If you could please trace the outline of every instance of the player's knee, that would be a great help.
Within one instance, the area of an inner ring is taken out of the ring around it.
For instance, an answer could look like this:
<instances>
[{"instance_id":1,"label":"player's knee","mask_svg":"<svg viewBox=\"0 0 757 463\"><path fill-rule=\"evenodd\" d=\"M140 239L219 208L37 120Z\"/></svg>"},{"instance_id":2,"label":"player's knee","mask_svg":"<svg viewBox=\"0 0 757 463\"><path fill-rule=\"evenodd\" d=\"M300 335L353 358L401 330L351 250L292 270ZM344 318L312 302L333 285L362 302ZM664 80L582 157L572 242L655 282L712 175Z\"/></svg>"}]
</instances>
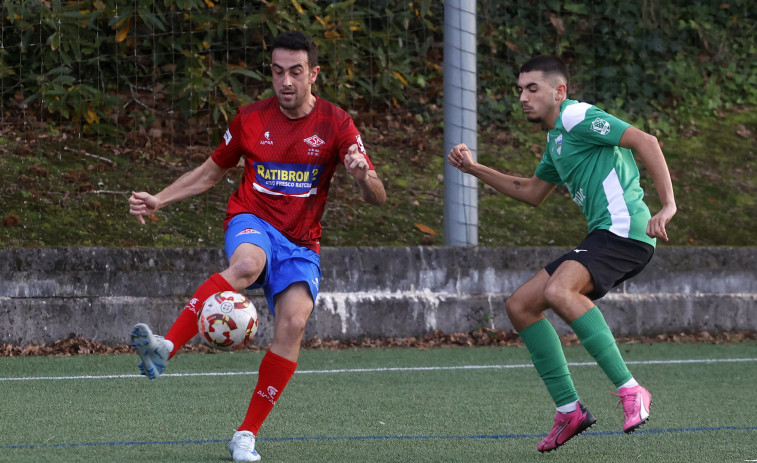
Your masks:
<instances>
[{"instance_id":1,"label":"player's knee","mask_svg":"<svg viewBox=\"0 0 757 463\"><path fill-rule=\"evenodd\" d=\"M525 312L526 308L524 301L520 298L516 292L506 300L505 306L506 312L508 316L511 320L520 316Z\"/></svg>"},{"instance_id":2,"label":"player's knee","mask_svg":"<svg viewBox=\"0 0 757 463\"><path fill-rule=\"evenodd\" d=\"M545 302L541 291L537 291L530 287L527 288L521 287L511 296L506 300L505 309L510 320L517 329L527 326L541 318L541 313L548 307Z\"/></svg>"},{"instance_id":3,"label":"player's knee","mask_svg":"<svg viewBox=\"0 0 757 463\"><path fill-rule=\"evenodd\" d=\"M552 281L547 283L544 289L544 297L547 303L551 307L561 307L562 303L565 299L567 294L567 290L560 285Z\"/></svg>"},{"instance_id":4,"label":"player's knee","mask_svg":"<svg viewBox=\"0 0 757 463\"><path fill-rule=\"evenodd\" d=\"M265 262L260 262L253 258L243 258L235 261L233 265L230 268L234 273L237 278L246 282L246 286L253 284L258 279L264 268Z\"/></svg>"},{"instance_id":5,"label":"player's knee","mask_svg":"<svg viewBox=\"0 0 757 463\"><path fill-rule=\"evenodd\" d=\"M278 327L277 331L280 332L288 338L300 338L304 335L307 319L297 315L290 315L288 316L284 316L276 320Z\"/></svg>"}]
</instances>

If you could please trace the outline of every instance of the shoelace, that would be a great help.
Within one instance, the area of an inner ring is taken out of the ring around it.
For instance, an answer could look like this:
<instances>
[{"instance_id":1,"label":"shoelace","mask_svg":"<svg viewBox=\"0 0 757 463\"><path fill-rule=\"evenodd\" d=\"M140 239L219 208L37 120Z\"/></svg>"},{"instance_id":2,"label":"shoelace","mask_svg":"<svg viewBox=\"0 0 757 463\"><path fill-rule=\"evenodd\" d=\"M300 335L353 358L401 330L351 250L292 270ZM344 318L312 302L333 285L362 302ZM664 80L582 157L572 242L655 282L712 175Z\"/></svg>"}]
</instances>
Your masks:
<instances>
[{"instance_id":1,"label":"shoelace","mask_svg":"<svg viewBox=\"0 0 757 463\"><path fill-rule=\"evenodd\" d=\"M240 435L236 438L235 447L234 445L235 450L239 449L240 450L248 452L252 452L254 449L253 438L245 434L246 435Z\"/></svg>"},{"instance_id":2,"label":"shoelace","mask_svg":"<svg viewBox=\"0 0 757 463\"><path fill-rule=\"evenodd\" d=\"M620 399L616 405L616 409L622 402L624 411L632 412L636 409L637 405L637 394L623 394L617 393L610 391L606 391L608 392L620 398Z\"/></svg>"}]
</instances>

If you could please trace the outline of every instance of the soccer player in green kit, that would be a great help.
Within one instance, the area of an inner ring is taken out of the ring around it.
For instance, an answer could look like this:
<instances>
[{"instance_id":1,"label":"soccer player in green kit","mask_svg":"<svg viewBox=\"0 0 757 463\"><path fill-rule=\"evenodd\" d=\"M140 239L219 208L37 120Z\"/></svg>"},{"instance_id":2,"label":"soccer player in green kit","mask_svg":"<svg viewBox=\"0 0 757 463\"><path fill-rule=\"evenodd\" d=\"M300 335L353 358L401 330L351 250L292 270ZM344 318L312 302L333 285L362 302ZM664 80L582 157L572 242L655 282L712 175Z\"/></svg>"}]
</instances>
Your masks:
<instances>
[{"instance_id":1,"label":"soccer player in green kit","mask_svg":"<svg viewBox=\"0 0 757 463\"><path fill-rule=\"evenodd\" d=\"M595 424L596 419L581 402L574 387L558 334L542 312L550 308L569 324L581 342L615 386L624 410L624 431L630 434L649 419L651 394L635 380L624 362L613 335L594 301L602 297L614 287L639 273L653 257L657 237L667 241L666 225L677 212L670 174L664 157L656 138L589 104L567 99L569 76L565 65L558 57L542 55L531 59L521 67L518 82L521 103L528 120L542 125L548 132L545 152L532 178L524 178L505 174L476 162L465 144L456 145L448 154L448 162L463 172L473 175L507 196L534 206L540 205L558 185L565 185L587 218L589 233L576 248L547 265L516 290L506 303L507 314L529 350L534 365L556 405L557 411L552 430L538 445L539 452L550 452ZM639 172L631 150L639 156L651 176L662 207L653 217L643 199L644 193L639 183Z\"/></svg>"}]
</instances>

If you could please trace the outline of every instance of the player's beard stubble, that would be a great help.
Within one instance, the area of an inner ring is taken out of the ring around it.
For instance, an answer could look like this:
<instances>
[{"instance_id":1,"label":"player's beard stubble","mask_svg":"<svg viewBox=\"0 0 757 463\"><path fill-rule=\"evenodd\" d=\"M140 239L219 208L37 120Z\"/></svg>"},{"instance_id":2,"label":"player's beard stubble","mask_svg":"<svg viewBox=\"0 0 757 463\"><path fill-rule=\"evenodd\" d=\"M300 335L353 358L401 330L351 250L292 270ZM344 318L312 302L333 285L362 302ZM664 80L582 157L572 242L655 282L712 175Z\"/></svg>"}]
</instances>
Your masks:
<instances>
[{"instance_id":1,"label":"player's beard stubble","mask_svg":"<svg viewBox=\"0 0 757 463\"><path fill-rule=\"evenodd\" d=\"M287 111L296 111L309 105L310 101L307 99L311 96L307 91L304 95L300 95L295 87L291 88L284 88L278 91L276 94L277 99L281 108ZM304 112L309 113L309 110Z\"/></svg>"}]
</instances>

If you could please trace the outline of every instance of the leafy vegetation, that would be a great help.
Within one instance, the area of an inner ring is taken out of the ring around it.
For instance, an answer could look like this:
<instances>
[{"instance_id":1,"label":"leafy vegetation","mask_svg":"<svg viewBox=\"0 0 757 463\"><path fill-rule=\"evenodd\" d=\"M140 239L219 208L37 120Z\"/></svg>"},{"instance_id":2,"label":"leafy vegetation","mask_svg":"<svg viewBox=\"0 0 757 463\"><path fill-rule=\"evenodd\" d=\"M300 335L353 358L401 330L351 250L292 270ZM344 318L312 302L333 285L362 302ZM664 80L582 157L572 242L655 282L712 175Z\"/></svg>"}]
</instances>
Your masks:
<instances>
[{"instance_id":1,"label":"leafy vegetation","mask_svg":"<svg viewBox=\"0 0 757 463\"><path fill-rule=\"evenodd\" d=\"M116 0L40 1L9 0L0 6L0 195L0 246L221 246L221 219L227 198L240 179L237 170L207 194L161 211L146 227L127 215L126 199L132 189L156 191L207 158L238 106L271 95L266 69L270 42L279 31L296 28L311 34L319 44L322 69L315 92L351 111L390 194L384 208L365 207L343 170L338 171L324 218L324 246L442 244L443 198L442 94L443 2L386 0L317 2L306 0L180 0L121 2ZM584 2L554 0L518 3L478 0L479 158L502 170L529 176L536 166L544 138L538 127L525 125L513 86L520 63L537 53L556 53L568 61L573 74L572 97L595 103L661 138L674 178L680 211L671 225L672 244L719 245L755 245L751 232L757 212L755 201L757 76L756 13L753 0L736 0L714 6L709 2L645 2L641 6L610 1ZM568 197L560 190L538 209L510 201L487 187L480 187L479 243L490 246L573 244L585 234L585 223ZM657 207L651 185L645 184L653 210Z\"/></svg>"},{"instance_id":2,"label":"leafy vegetation","mask_svg":"<svg viewBox=\"0 0 757 463\"><path fill-rule=\"evenodd\" d=\"M421 120L429 120L441 102L444 3L430 0L392 0L315 2L310 0L151 0L124 3L116 0L32 1L8 0L0 6L2 37L0 52L0 92L3 103L34 109L42 117L71 121L81 133L110 135L158 126L178 137L188 130L217 141L217 126L226 124L240 105L271 94L265 78L270 41L282 30L300 29L314 37L319 46L323 71L319 91L327 99L380 120L381 115L409 110ZM574 97L603 104L617 116L665 134L703 115L757 103L757 21L753 0L736 0L714 6L711 2L693 1L621 3L609 0L586 2L553 0L521 3L478 0L478 27L479 115L482 122L508 125L519 119L519 107L513 86L519 65L534 54L549 53L564 57L574 76Z\"/></svg>"},{"instance_id":3,"label":"leafy vegetation","mask_svg":"<svg viewBox=\"0 0 757 463\"><path fill-rule=\"evenodd\" d=\"M441 67L424 59L432 43L432 18L441 11L429 0L419 0L412 8L400 1L376 2L372 8L349 1L324 3L305 0L221 1L201 0L120 2L116 0L55 1L51 2L10 0L0 6L4 45L0 49L1 98L23 108L37 108L49 118L71 120L83 134L111 135L168 124L176 135L189 128L217 142L217 133L195 129L229 122L239 106L271 95L270 86L264 78L269 62L269 44L281 30L300 29L317 39L322 69L321 95L337 104L376 111L410 102L426 101L418 97L429 79L440 76Z\"/></svg>"},{"instance_id":4,"label":"leafy vegetation","mask_svg":"<svg viewBox=\"0 0 757 463\"><path fill-rule=\"evenodd\" d=\"M516 81L518 65L531 56L542 53L559 55L568 63L572 74L574 98L603 104L613 113L640 126L663 133L677 129L703 114L711 115L722 109L730 110L737 106L757 104L757 46L752 38L757 34L756 10L753 2L731 2L715 5L710 2L604 2L554 1L519 3L481 2L479 33L479 69L486 95L480 110L486 117L508 122L511 116L519 114L520 107L512 92L502 92Z\"/></svg>"}]
</instances>

